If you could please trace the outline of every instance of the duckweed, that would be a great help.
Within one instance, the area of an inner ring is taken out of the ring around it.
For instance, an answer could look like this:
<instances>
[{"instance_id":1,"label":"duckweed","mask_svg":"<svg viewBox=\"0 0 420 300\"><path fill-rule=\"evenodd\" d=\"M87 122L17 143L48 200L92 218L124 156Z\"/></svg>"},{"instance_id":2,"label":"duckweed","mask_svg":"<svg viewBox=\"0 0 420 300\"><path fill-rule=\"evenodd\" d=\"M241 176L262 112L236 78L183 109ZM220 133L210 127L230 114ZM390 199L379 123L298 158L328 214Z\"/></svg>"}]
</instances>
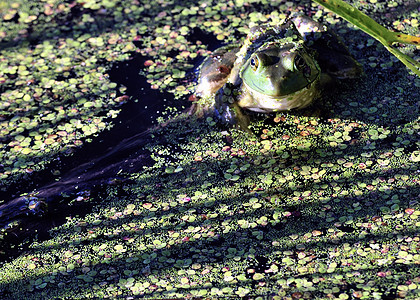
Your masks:
<instances>
[{"instance_id":1,"label":"duckweed","mask_svg":"<svg viewBox=\"0 0 420 300\"><path fill-rule=\"evenodd\" d=\"M166 142L156 138L145 146L155 163L135 173L120 174L131 181L102 186L103 192L93 196L101 201L85 216L72 216L62 225L52 229L50 238L34 242L17 257L1 264L0 297L5 298L76 298L103 297L181 298L190 297L256 297L324 299L419 297L420 272L418 247L419 243L418 160L418 79L409 76L399 63L391 61L380 46L333 15L313 4L279 1L274 6L265 1L187 2L181 4L170 1L145 2L93 0L68 3L64 1L25 2L16 0L2 4L0 42L3 49L0 61L1 107L0 172L1 184L5 187L46 167L46 161L83 144L109 127L125 103L139 95L125 95L125 89L110 81L107 72L112 64L136 55L147 56L142 70L150 87L171 92L182 101L192 93L194 82L188 77L197 59L209 54L208 41L200 34L207 33L226 44L242 39L251 24L275 23L291 10L302 10L345 34L345 42L363 64L368 77L350 84L342 84L306 110L255 118L251 124L252 136L234 128L223 131L214 119L188 121L188 134L183 121L171 122L154 132L155 136L164 136ZM417 11L399 16L391 7L405 8L403 2L370 1L359 7L387 24L418 35ZM0 238L13 234L17 227L12 224L0 232Z\"/></svg>"}]
</instances>

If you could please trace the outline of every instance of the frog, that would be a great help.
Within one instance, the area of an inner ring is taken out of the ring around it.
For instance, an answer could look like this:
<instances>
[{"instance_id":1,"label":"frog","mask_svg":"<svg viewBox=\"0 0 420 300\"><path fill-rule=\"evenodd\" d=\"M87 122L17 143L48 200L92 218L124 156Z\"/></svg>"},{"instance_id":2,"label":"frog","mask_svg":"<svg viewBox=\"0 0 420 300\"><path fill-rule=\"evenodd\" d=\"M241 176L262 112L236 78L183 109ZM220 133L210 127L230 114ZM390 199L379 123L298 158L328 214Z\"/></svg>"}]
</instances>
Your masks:
<instances>
[{"instance_id":1,"label":"frog","mask_svg":"<svg viewBox=\"0 0 420 300\"><path fill-rule=\"evenodd\" d=\"M243 128L248 126L249 120L243 110L259 113L272 113L306 108L321 96L323 88L330 83L339 80L360 78L364 73L361 65L352 55L341 39L324 25L300 13L294 13L276 25L266 24L252 27L243 43L228 45L218 48L207 57L199 67L198 77L195 93L197 100L195 109L202 114L212 112L222 123L231 124L239 124Z\"/></svg>"}]
</instances>

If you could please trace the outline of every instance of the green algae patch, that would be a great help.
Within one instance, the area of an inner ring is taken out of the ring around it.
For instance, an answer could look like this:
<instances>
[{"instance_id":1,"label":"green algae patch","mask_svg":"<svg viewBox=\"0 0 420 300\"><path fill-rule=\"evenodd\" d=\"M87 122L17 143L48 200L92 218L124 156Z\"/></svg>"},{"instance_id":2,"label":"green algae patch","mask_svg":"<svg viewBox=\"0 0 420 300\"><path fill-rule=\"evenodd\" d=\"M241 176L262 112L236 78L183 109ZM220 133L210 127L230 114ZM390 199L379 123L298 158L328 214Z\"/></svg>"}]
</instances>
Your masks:
<instances>
[{"instance_id":1,"label":"green algae patch","mask_svg":"<svg viewBox=\"0 0 420 300\"><path fill-rule=\"evenodd\" d=\"M103 130L110 127L110 121L121 104L121 93L124 93L124 88L117 89L117 84L109 81L107 72L111 63L127 59L133 47L130 38L114 42L116 33L106 32L113 15L101 15L103 22L92 24L92 17L97 13L76 2L71 4L59 1L51 1L46 5L42 1L27 3L21 0L11 3L6 1L2 4L8 12L3 17L0 30L0 42L2 49L0 57L0 122L0 155L2 162L0 173L1 185L3 187L44 168L50 160L60 155L67 155ZM17 9L14 17L9 20L12 9ZM108 42L113 45L113 49L107 49ZM106 56L108 64L102 62ZM69 32L70 25L74 28Z\"/></svg>"},{"instance_id":2,"label":"green algae patch","mask_svg":"<svg viewBox=\"0 0 420 300\"><path fill-rule=\"evenodd\" d=\"M277 21L289 11L299 9L311 13L343 34L351 50L365 67L367 78L344 84L305 110L253 118L251 125L252 135L237 129L222 128L211 118L204 119L180 118L152 132L154 139L145 146L155 163L139 172L119 175L132 180L105 185L93 210L85 216L68 216L64 224L51 230L51 239L33 243L17 258L1 264L0 296L7 299L102 298L125 298L248 297L269 296L275 299L342 299L419 298L420 271L419 234L420 221L419 188L418 93L419 79L407 74L403 66L391 58L381 46L334 16L311 5L281 1L274 7L265 2L187 3L182 6L169 1L158 3L96 1L34 3L29 12L38 13L37 18L18 13L19 4L10 4L2 16L7 33L0 34L5 50L1 54L2 102L2 177L5 181L42 168L42 161L101 132L119 108L118 89L107 77L108 63L126 59L131 51L147 55L143 71L151 87L172 92L181 100L191 94L194 83L185 78L194 58L209 54L204 41L194 37L194 30L210 33L227 43L241 39L252 24ZM410 11L404 16L396 15L390 2L370 1L365 8L371 16L393 13L395 23L385 25L401 28L412 34L418 33L417 11ZM30 35L46 26L47 22L55 22L56 28L44 37ZM140 40L144 44L138 48L132 43ZM404 8L402 2L393 1L397 7Z\"/></svg>"}]
</instances>

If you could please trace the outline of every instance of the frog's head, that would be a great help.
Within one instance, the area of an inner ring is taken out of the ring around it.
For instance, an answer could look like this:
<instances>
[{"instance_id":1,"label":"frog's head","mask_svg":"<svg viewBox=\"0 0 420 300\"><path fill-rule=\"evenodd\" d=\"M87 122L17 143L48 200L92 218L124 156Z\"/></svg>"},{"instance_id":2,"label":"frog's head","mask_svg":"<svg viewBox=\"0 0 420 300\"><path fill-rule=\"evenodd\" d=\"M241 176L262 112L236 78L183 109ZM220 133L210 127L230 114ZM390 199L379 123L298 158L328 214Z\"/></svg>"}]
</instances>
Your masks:
<instances>
[{"instance_id":1,"label":"frog's head","mask_svg":"<svg viewBox=\"0 0 420 300\"><path fill-rule=\"evenodd\" d=\"M241 69L240 76L249 91L254 91L271 98L282 98L304 89L319 78L320 73L320 69L317 63L305 46L301 43L279 43L271 41L272 42L263 45L251 55Z\"/></svg>"}]
</instances>

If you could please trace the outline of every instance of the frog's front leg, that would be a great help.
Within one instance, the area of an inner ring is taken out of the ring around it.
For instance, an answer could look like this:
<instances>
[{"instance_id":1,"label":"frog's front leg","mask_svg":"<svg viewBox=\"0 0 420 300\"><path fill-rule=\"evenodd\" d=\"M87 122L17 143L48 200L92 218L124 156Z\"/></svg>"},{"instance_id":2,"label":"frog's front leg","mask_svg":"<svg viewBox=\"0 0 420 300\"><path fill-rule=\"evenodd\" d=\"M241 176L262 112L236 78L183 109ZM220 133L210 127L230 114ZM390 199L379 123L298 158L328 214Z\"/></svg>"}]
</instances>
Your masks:
<instances>
[{"instance_id":1,"label":"frog's front leg","mask_svg":"<svg viewBox=\"0 0 420 300\"><path fill-rule=\"evenodd\" d=\"M236 124L235 113L231 106L234 102L232 93L233 87L231 83L227 83L215 94L214 105L214 113L217 119L224 124L228 124L232 125Z\"/></svg>"},{"instance_id":2,"label":"frog's front leg","mask_svg":"<svg viewBox=\"0 0 420 300\"><path fill-rule=\"evenodd\" d=\"M239 125L241 129L246 131L250 131L248 127L250 123L249 116L244 113L235 100L236 96L234 86L230 83L226 83L223 88L218 91L215 96L215 106L214 113L216 117L221 123L229 125Z\"/></svg>"}]
</instances>

